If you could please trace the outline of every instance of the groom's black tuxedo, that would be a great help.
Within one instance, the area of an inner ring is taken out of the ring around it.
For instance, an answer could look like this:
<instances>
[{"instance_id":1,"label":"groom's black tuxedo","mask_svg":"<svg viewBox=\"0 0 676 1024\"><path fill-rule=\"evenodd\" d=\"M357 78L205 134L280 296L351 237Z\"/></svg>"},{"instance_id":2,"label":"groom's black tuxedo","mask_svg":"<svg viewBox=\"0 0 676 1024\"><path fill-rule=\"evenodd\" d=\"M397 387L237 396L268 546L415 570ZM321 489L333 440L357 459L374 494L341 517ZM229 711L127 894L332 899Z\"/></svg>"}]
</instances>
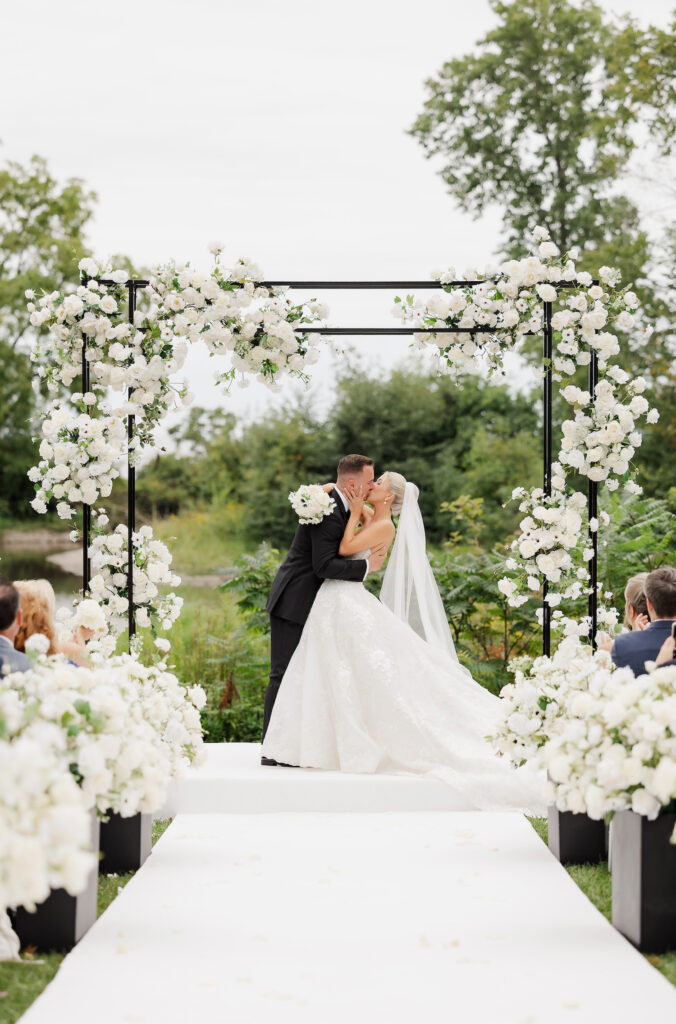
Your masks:
<instances>
[{"instance_id":1,"label":"groom's black tuxedo","mask_svg":"<svg viewBox=\"0 0 676 1024\"><path fill-rule=\"evenodd\" d=\"M271 588L266 607L271 619L271 672L265 698L263 737L265 736L279 687L289 662L300 640L303 627L322 582L327 578L358 582L365 578L367 565L364 560L351 560L338 556L338 550L349 515L339 494L334 497L335 509L317 525L299 525L286 558L280 567Z\"/></svg>"}]
</instances>

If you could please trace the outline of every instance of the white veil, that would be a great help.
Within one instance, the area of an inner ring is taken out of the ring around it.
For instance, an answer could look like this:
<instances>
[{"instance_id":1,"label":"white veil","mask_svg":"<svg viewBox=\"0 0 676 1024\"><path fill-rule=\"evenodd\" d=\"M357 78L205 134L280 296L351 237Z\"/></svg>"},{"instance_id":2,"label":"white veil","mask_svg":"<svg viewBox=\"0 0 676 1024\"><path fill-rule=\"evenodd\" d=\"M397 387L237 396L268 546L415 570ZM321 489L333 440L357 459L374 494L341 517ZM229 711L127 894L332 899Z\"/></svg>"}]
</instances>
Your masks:
<instances>
[{"instance_id":1,"label":"white veil","mask_svg":"<svg viewBox=\"0 0 676 1024\"><path fill-rule=\"evenodd\" d=\"M395 540L383 581L380 599L398 618L404 621L430 645L448 654L454 662L458 660L442 601L427 555L424 525L418 502L419 490L415 484L406 481L403 503Z\"/></svg>"}]
</instances>

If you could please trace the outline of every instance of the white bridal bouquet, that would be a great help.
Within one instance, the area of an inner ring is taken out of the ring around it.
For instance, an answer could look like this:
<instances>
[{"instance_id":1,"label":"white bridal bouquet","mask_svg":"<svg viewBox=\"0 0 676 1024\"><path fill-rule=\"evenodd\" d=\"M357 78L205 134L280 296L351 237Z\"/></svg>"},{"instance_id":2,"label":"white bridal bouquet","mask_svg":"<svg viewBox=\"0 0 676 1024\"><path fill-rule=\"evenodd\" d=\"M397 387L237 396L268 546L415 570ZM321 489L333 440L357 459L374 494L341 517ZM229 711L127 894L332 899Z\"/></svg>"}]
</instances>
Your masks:
<instances>
[{"instance_id":1,"label":"white bridal bouquet","mask_svg":"<svg viewBox=\"0 0 676 1024\"><path fill-rule=\"evenodd\" d=\"M301 525L316 525L333 512L335 505L334 499L325 491L321 485L303 485L297 490L289 493L288 499L292 507L298 516Z\"/></svg>"}]
</instances>

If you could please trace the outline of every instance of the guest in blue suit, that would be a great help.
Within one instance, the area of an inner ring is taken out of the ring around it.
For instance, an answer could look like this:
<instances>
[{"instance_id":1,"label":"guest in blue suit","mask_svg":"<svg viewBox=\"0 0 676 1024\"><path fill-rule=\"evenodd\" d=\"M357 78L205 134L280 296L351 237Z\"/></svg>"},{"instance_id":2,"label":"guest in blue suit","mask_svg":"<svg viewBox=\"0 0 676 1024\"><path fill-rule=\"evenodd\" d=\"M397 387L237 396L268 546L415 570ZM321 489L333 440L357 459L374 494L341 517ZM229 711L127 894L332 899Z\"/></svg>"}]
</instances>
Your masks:
<instances>
[{"instance_id":1,"label":"guest in blue suit","mask_svg":"<svg viewBox=\"0 0 676 1024\"><path fill-rule=\"evenodd\" d=\"M645 629L640 629L618 635L612 645L611 656L616 667L630 667L636 676L645 673L645 661L656 661L662 647L670 635L673 623L676 619L676 569L669 567L662 567L648 574L643 586L650 623Z\"/></svg>"},{"instance_id":2,"label":"guest in blue suit","mask_svg":"<svg viewBox=\"0 0 676 1024\"><path fill-rule=\"evenodd\" d=\"M22 622L19 592L10 580L0 577L0 652L1 672L6 673L27 671L31 666L30 659L23 653L14 649L14 642Z\"/></svg>"}]
</instances>

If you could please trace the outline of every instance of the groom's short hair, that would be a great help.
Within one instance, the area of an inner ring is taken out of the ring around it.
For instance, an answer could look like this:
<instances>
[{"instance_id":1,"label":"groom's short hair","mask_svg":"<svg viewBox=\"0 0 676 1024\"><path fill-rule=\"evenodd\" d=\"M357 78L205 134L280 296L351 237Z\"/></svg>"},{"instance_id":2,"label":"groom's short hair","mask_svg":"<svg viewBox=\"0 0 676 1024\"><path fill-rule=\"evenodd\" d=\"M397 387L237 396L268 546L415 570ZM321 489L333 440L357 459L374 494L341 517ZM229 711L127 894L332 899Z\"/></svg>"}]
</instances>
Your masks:
<instances>
[{"instance_id":1,"label":"groom's short hair","mask_svg":"<svg viewBox=\"0 0 676 1024\"><path fill-rule=\"evenodd\" d=\"M337 477L339 478L361 473L366 466L374 466L373 460L369 457L357 454L349 454L340 459L337 469Z\"/></svg>"}]
</instances>

